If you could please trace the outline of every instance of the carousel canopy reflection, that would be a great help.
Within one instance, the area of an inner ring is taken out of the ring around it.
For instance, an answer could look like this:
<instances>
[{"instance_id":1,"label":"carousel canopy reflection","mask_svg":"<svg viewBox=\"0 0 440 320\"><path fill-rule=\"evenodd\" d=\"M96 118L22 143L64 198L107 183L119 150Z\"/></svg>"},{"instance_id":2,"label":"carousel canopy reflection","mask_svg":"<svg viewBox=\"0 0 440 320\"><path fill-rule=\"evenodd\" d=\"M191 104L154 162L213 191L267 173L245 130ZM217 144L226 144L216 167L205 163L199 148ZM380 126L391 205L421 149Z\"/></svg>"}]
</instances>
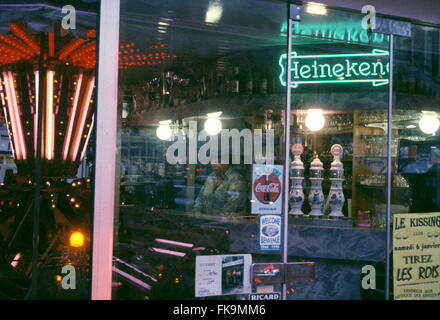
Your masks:
<instances>
[{"instance_id":1,"label":"carousel canopy reflection","mask_svg":"<svg viewBox=\"0 0 440 320\"><path fill-rule=\"evenodd\" d=\"M87 39L78 39L68 35L62 36L61 29L46 33L31 33L25 24L12 23L8 34L0 36L0 98L4 117L7 124L14 155L20 175L32 174L34 160L36 156L37 136L38 131L42 136L42 146L43 172L45 176L56 177L67 177L75 175L79 162L83 156L93 127L93 100L95 84L96 47L95 30L87 31ZM42 113L42 127L38 128L38 113ZM45 95L39 98L40 91Z\"/></svg>"}]
</instances>

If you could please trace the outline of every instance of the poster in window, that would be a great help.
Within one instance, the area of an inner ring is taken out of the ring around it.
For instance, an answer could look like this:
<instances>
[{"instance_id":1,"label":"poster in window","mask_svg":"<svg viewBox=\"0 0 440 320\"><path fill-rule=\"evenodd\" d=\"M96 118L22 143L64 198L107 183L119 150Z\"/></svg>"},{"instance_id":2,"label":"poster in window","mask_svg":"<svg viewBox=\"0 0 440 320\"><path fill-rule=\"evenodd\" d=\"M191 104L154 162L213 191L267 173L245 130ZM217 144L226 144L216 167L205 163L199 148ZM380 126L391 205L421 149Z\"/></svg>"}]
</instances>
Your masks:
<instances>
[{"instance_id":1,"label":"poster in window","mask_svg":"<svg viewBox=\"0 0 440 320\"><path fill-rule=\"evenodd\" d=\"M393 266L394 300L440 300L440 213L421 213L419 214L398 214L394 215L393 233Z\"/></svg>"},{"instance_id":2,"label":"poster in window","mask_svg":"<svg viewBox=\"0 0 440 320\"><path fill-rule=\"evenodd\" d=\"M281 228L282 222L281 215L260 215L260 230L259 245L261 251L276 251L280 250L281 246Z\"/></svg>"},{"instance_id":3,"label":"poster in window","mask_svg":"<svg viewBox=\"0 0 440 320\"><path fill-rule=\"evenodd\" d=\"M218 255L196 256L196 270L195 297L202 297L228 295L247 294L251 292L250 275L250 267L252 263L252 256L249 254L238 254L234 255Z\"/></svg>"}]
</instances>

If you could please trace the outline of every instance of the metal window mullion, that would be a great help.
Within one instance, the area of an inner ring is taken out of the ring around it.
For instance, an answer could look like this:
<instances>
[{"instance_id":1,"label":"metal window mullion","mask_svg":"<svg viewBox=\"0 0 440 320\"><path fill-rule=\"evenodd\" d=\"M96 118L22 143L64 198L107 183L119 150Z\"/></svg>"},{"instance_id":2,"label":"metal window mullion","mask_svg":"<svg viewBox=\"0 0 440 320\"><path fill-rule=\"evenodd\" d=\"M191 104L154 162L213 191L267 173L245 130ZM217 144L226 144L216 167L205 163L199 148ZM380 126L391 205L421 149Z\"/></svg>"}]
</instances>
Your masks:
<instances>
[{"instance_id":1,"label":"metal window mullion","mask_svg":"<svg viewBox=\"0 0 440 320\"><path fill-rule=\"evenodd\" d=\"M287 60L286 99L285 122L285 144L284 149L285 153L284 166L283 197L283 245L282 260L284 264L288 263L288 222L289 200L289 187L290 155L290 128L291 106L291 65L292 43L292 28L291 9L289 6L288 21L288 30L287 53ZM282 300L287 300L287 291L286 280L282 285Z\"/></svg>"},{"instance_id":2,"label":"metal window mullion","mask_svg":"<svg viewBox=\"0 0 440 320\"><path fill-rule=\"evenodd\" d=\"M392 180L392 138L393 140L392 129L393 96L394 67L394 35L390 33L389 48L389 64L390 66L389 71L388 114L387 137L387 177L386 214L386 258L385 289L385 299L389 301L390 289L390 265L391 241L391 202Z\"/></svg>"},{"instance_id":3,"label":"metal window mullion","mask_svg":"<svg viewBox=\"0 0 440 320\"><path fill-rule=\"evenodd\" d=\"M114 219L116 204L116 168L117 146L117 109L118 87L118 62L119 40L120 0L100 0L99 43L98 52L97 97L96 134L94 192L92 262L92 300L110 300L112 292L112 264L114 229Z\"/></svg>"}]
</instances>

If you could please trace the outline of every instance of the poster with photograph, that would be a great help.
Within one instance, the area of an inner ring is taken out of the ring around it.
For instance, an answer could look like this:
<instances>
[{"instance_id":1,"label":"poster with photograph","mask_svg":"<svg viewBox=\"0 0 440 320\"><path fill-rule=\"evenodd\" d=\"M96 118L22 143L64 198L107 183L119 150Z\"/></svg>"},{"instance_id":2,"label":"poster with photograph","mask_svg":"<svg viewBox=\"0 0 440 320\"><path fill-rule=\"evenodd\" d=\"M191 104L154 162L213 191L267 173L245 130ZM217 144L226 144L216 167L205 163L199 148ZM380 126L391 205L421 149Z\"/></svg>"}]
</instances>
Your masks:
<instances>
[{"instance_id":1,"label":"poster with photograph","mask_svg":"<svg viewBox=\"0 0 440 320\"><path fill-rule=\"evenodd\" d=\"M281 231L282 233L281 224L282 222L281 215L260 215L260 230L259 245L261 251L275 251L280 250L281 246Z\"/></svg>"},{"instance_id":2,"label":"poster with photograph","mask_svg":"<svg viewBox=\"0 0 440 320\"><path fill-rule=\"evenodd\" d=\"M251 213L256 214L281 214L282 210L282 192L283 170L283 166L279 165L261 165L253 164L252 203Z\"/></svg>"},{"instance_id":3,"label":"poster with photograph","mask_svg":"<svg viewBox=\"0 0 440 320\"><path fill-rule=\"evenodd\" d=\"M416 214L395 214L393 226L393 266L394 300L440 300L440 213L418 213Z\"/></svg>"},{"instance_id":4,"label":"poster with photograph","mask_svg":"<svg viewBox=\"0 0 440 320\"><path fill-rule=\"evenodd\" d=\"M217 296L226 295L247 294L251 292L250 275L250 267L252 263L252 256L249 254L238 254L236 255L221 255L197 256L196 259L195 296L198 297Z\"/></svg>"}]
</instances>

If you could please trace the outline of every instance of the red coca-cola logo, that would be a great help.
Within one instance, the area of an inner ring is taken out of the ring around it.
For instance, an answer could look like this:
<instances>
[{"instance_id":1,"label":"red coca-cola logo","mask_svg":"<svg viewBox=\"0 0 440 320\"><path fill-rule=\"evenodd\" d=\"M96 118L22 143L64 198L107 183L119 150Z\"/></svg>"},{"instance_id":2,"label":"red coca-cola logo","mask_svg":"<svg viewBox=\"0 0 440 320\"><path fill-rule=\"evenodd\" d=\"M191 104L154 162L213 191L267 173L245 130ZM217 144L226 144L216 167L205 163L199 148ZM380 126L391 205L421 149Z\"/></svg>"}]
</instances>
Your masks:
<instances>
[{"instance_id":1,"label":"red coca-cola logo","mask_svg":"<svg viewBox=\"0 0 440 320\"><path fill-rule=\"evenodd\" d=\"M262 175L255 180L253 186L254 193L256 198L260 203L267 204L275 202L279 197L281 193L281 183L277 175L272 173L267 175Z\"/></svg>"}]
</instances>

